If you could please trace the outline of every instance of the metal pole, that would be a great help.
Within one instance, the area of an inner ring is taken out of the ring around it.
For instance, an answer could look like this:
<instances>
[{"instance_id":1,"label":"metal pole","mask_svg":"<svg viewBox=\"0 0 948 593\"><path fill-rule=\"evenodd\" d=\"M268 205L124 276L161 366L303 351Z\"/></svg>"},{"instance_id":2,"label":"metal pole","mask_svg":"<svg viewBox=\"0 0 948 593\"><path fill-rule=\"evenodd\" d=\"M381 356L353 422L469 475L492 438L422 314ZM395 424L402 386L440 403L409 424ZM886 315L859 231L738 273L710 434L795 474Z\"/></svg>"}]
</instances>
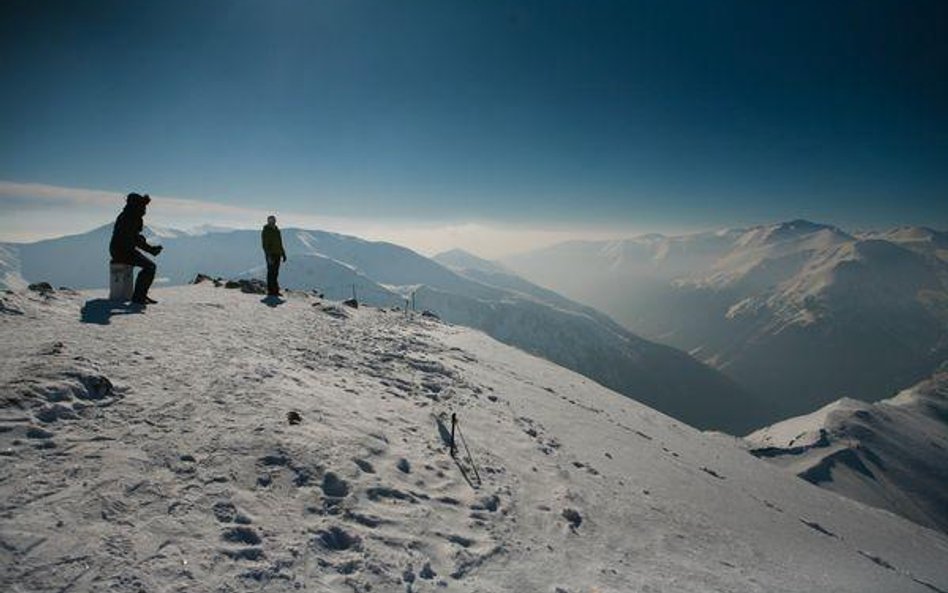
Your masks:
<instances>
[{"instance_id":1,"label":"metal pole","mask_svg":"<svg viewBox=\"0 0 948 593\"><path fill-rule=\"evenodd\" d=\"M455 428L457 424L457 418L456 413L452 413L451 423L451 437L450 448L451 456L454 457L456 456L455 431Z\"/></svg>"}]
</instances>

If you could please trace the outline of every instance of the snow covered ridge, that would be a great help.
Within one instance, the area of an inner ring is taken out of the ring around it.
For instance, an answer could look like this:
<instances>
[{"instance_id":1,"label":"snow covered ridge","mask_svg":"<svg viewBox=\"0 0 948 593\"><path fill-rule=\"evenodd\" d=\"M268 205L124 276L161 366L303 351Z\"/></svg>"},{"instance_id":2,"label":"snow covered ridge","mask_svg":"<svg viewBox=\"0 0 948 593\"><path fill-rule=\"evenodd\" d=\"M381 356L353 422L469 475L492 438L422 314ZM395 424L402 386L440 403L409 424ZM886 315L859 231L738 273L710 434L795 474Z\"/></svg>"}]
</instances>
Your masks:
<instances>
[{"instance_id":1,"label":"snow covered ridge","mask_svg":"<svg viewBox=\"0 0 948 593\"><path fill-rule=\"evenodd\" d=\"M4 306L19 313L0 313L0 589L7 591L442 591L788 591L917 592L948 591L948 536L825 491L749 455L739 440L698 431L562 368L506 346L478 332L387 309L351 308L293 291L282 302L205 284L155 290L159 305L140 310L111 305L100 292L18 291L3 294ZM474 475L465 455L460 466L448 454L449 414L456 413L482 482L476 489L464 477Z\"/></svg>"},{"instance_id":2,"label":"snow covered ridge","mask_svg":"<svg viewBox=\"0 0 948 593\"><path fill-rule=\"evenodd\" d=\"M456 270L397 245L326 232L283 228L282 233L289 260L281 267L280 284L293 289L314 290L334 300L356 297L360 301L381 307L403 306L411 299L418 310L430 309L449 322L481 329L498 339L586 375L603 384L697 426L742 434L768 421L748 393L727 377L680 351L639 338L603 314L537 286L475 257L455 252L455 263L465 263L465 270ZM226 278L265 278L259 230L221 231L198 234L162 229L150 232L165 245L158 262L158 276L166 284L188 284L199 272ZM100 289L107 281L107 247L112 225L106 225L88 233L30 244L9 245L19 274L31 282L47 281L56 286Z\"/></svg>"},{"instance_id":3,"label":"snow covered ridge","mask_svg":"<svg viewBox=\"0 0 948 593\"><path fill-rule=\"evenodd\" d=\"M743 229L669 237L651 235L622 241L565 244L505 259L503 263L528 279L602 310L639 335L683 350L729 376L764 402L771 415L762 424L810 411L845 395L876 400L928 377L948 355L948 233L920 227L905 227L889 231L852 234L831 225L797 220Z\"/></svg>"},{"instance_id":4,"label":"snow covered ridge","mask_svg":"<svg viewBox=\"0 0 948 593\"><path fill-rule=\"evenodd\" d=\"M891 511L926 526L948 533L948 431L948 372L942 372L890 399L871 404L844 398L808 415L790 419L760 430L746 437L756 455L772 462L819 486L871 505Z\"/></svg>"}]
</instances>

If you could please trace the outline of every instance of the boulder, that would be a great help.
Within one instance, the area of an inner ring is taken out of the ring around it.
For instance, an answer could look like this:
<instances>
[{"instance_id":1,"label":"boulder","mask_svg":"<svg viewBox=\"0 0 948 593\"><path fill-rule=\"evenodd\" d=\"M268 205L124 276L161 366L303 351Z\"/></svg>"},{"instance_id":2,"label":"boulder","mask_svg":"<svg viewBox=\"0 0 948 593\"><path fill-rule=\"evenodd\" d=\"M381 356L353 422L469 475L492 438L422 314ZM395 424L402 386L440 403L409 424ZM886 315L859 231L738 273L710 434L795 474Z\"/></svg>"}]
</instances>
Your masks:
<instances>
[{"instance_id":1,"label":"boulder","mask_svg":"<svg viewBox=\"0 0 948 593\"><path fill-rule=\"evenodd\" d=\"M243 293L254 294L266 294L267 292L266 286L264 282L258 279L242 279L238 281L240 288Z\"/></svg>"},{"instance_id":2,"label":"boulder","mask_svg":"<svg viewBox=\"0 0 948 593\"><path fill-rule=\"evenodd\" d=\"M38 292L42 294L50 293L54 291L53 287L47 282L40 282L27 285L30 291Z\"/></svg>"}]
</instances>

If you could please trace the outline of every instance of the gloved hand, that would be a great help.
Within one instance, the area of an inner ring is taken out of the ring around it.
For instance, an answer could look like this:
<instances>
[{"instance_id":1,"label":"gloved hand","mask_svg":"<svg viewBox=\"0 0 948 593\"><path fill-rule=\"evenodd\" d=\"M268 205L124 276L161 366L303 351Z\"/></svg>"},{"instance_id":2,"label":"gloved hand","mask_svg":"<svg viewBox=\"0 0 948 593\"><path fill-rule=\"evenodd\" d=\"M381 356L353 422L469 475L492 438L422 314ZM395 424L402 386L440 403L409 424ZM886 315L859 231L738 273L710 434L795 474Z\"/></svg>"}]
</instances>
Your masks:
<instances>
[{"instance_id":1,"label":"gloved hand","mask_svg":"<svg viewBox=\"0 0 948 593\"><path fill-rule=\"evenodd\" d=\"M163 249L163 245L153 246L151 253L156 256L160 254Z\"/></svg>"},{"instance_id":2,"label":"gloved hand","mask_svg":"<svg viewBox=\"0 0 948 593\"><path fill-rule=\"evenodd\" d=\"M285 252L282 256L282 260L284 263L288 260L287 259Z\"/></svg>"}]
</instances>

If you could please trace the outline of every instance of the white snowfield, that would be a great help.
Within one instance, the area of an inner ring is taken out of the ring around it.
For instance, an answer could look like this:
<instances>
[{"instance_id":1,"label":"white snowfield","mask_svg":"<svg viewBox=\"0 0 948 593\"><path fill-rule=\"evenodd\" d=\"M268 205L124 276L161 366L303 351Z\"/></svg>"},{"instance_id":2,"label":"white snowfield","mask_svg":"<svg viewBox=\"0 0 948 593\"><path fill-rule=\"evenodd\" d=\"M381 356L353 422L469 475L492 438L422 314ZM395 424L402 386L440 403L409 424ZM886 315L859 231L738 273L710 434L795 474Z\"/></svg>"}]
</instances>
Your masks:
<instances>
[{"instance_id":1,"label":"white snowfield","mask_svg":"<svg viewBox=\"0 0 948 593\"><path fill-rule=\"evenodd\" d=\"M504 345L478 332L391 310L347 308L294 292L281 304L208 284L153 290L161 303L142 312L110 306L101 293L3 293L0 315L0 413L0 591L226 591L739 592L948 592L948 537L886 512L829 493L751 456L737 439L697 431L569 371ZM482 482L467 467L472 486L447 451L447 417L455 411ZM291 410L302 416L298 425L287 422Z\"/></svg>"},{"instance_id":2,"label":"white snowfield","mask_svg":"<svg viewBox=\"0 0 948 593\"><path fill-rule=\"evenodd\" d=\"M826 489L899 514L922 524L948 533L948 445L948 372L943 371L892 398L871 404L844 398L807 415L789 419L754 432L746 437L756 454Z\"/></svg>"}]
</instances>

